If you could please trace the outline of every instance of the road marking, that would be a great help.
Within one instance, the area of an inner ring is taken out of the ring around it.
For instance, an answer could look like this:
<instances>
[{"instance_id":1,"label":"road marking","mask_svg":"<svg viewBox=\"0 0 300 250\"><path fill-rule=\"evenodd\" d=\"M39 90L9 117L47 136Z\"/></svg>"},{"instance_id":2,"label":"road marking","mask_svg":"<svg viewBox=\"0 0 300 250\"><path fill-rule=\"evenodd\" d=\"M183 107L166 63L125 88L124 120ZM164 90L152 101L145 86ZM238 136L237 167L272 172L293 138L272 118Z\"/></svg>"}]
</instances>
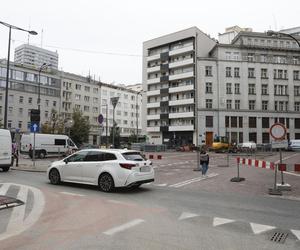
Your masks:
<instances>
[{"instance_id":1,"label":"road marking","mask_svg":"<svg viewBox=\"0 0 300 250\"><path fill-rule=\"evenodd\" d=\"M123 231L144 222L144 220L140 219L137 219L133 220L129 222L124 224L110 229L104 232L103 233L110 236L115 234L116 233Z\"/></svg>"},{"instance_id":2,"label":"road marking","mask_svg":"<svg viewBox=\"0 0 300 250\"><path fill-rule=\"evenodd\" d=\"M225 218L215 217L214 217L213 221L213 225L214 227L219 226L225 224L234 222L235 220Z\"/></svg>"},{"instance_id":3,"label":"road marking","mask_svg":"<svg viewBox=\"0 0 300 250\"><path fill-rule=\"evenodd\" d=\"M59 192L62 194L74 196L80 196L81 197L86 195L80 194L69 192Z\"/></svg>"},{"instance_id":4,"label":"road marking","mask_svg":"<svg viewBox=\"0 0 300 250\"><path fill-rule=\"evenodd\" d=\"M267 225L252 223L250 223L252 230L254 234L260 234L260 233L274 229L275 229L275 227Z\"/></svg>"},{"instance_id":5,"label":"road marking","mask_svg":"<svg viewBox=\"0 0 300 250\"><path fill-rule=\"evenodd\" d=\"M7 192L10 185L7 183L3 183L1 187L0 188L0 195L5 195Z\"/></svg>"},{"instance_id":6,"label":"road marking","mask_svg":"<svg viewBox=\"0 0 300 250\"><path fill-rule=\"evenodd\" d=\"M186 219L200 216L200 215L192 213L184 212L183 212L178 219L178 220L182 220Z\"/></svg>"},{"instance_id":7,"label":"road marking","mask_svg":"<svg viewBox=\"0 0 300 250\"><path fill-rule=\"evenodd\" d=\"M108 200L108 202L116 204L120 204L128 206L132 206L135 205L127 202L115 200Z\"/></svg>"},{"instance_id":8,"label":"road marking","mask_svg":"<svg viewBox=\"0 0 300 250\"><path fill-rule=\"evenodd\" d=\"M285 174L291 175L295 176L300 177L300 174L293 173L289 172L282 172Z\"/></svg>"},{"instance_id":9,"label":"road marking","mask_svg":"<svg viewBox=\"0 0 300 250\"><path fill-rule=\"evenodd\" d=\"M300 239L300 231L298 230L291 230L291 231L298 239L299 241Z\"/></svg>"},{"instance_id":10,"label":"road marking","mask_svg":"<svg viewBox=\"0 0 300 250\"><path fill-rule=\"evenodd\" d=\"M282 161L292 158L295 156L298 156L300 154L296 153L295 154L288 156L282 159ZM273 163L277 164L281 161L279 160L278 160Z\"/></svg>"},{"instance_id":11,"label":"road marking","mask_svg":"<svg viewBox=\"0 0 300 250\"><path fill-rule=\"evenodd\" d=\"M167 184L165 183L161 184L154 184L155 186L162 187L167 186Z\"/></svg>"},{"instance_id":12,"label":"road marking","mask_svg":"<svg viewBox=\"0 0 300 250\"><path fill-rule=\"evenodd\" d=\"M210 174L206 177L201 177L203 176L196 178L195 178L181 182L168 186L170 187L174 187L176 188L191 184L192 183L196 182L210 178L214 177L220 174L215 173L212 173Z\"/></svg>"},{"instance_id":13,"label":"road marking","mask_svg":"<svg viewBox=\"0 0 300 250\"><path fill-rule=\"evenodd\" d=\"M33 193L33 197L34 203L32 209L24 221L24 215L22 219L22 215L23 211L21 209L19 210L15 209L20 213L15 212L16 217L11 216L8 225L10 225L4 233L0 234L0 241L10 237L13 236L17 235L21 233L32 226L32 225L36 223L42 213L45 206L45 201L43 193L38 189L31 186L21 185L22 184L8 183L4 183L6 184L10 186L10 185L19 186L20 188L20 193L21 191L20 197L25 197L25 193L29 190ZM26 204L21 206L25 209ZM19 221L16 221L18 217Z\"/></svg>"}]
</instances>

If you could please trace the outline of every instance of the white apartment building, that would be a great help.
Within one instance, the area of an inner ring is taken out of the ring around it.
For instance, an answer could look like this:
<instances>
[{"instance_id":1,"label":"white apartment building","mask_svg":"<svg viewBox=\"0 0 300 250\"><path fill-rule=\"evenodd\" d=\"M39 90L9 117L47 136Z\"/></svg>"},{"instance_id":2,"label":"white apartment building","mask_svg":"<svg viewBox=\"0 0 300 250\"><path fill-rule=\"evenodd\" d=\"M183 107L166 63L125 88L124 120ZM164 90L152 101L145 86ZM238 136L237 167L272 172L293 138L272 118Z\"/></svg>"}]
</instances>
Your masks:
<instances>
[{"instance_id":1,"label":"white apartment building","mask_svg":"<svg viewBox=\"0 0 300 250\"><path fill-rule=\"evenodd\" d=\"M28 67L10 62L10 73L8 96L8 128L14 131L26 132L30 130L30 113L31 109L38 109L38 90L40 86L40 93L41 100L40 104L41 112L41 123L47 122L50 118L52 108L58 112L60 109L60 85L61 87L60 79L55 73L49 69L45 71L41 72L40 85L38 81L38 71ZM6 77L6 61L2 61L0 64L0 119L3 124L4 118L5 99Z\"/></svg>"},{"instance_id":2,"label":"white apartment building","mask_svg":"<svg viewBox=\"0 0 300 250\"><path fill-rule=\"evenodd\" d=\"M217 43L194 27L189 29L174 33L148 41L144 43L143 80L144 91L147 91L147 98L144 98L145 106L145 121L144 125L149 135L150 142L177 145L192 143L197 144L201 137L205 139L207 144L211 144L215 136L228 136L231 141L241 142L246 141L254 141L258 143L270 143L268 129L275 122L280 122L286 125L289 139L300 138L300 82L299 78L300 62L300 50L292 39L285 37L271 37L264 33L241 31L235 36L230 44Z\"/></svg>"},{"instance_id":3,"label":"white apartment building","mask_svg":"<svg viewBox=\"0 0 300 250\"><path fill-rule=\"evenodd\" d=\"M65 119L69 119L75 109L82 111L83 115L89 120L91 127L89 141L92 144L106 143L106 134L110 136L110 131L113 126L113 106L111 102L111 97L119 97L118 103L115 109L115 121L120 130L120 136L125 141L132 134L136 134L137 130L139 135L142 136L141 118L141 96L135 91L124 88L119 86L107 84L97 81L95 81L91 78L60 71L62 81L61 98L62 106L61 113ZM102 127L98 122L98 117L102 113L104 119ZM108 129L106 133L106 119L108 119Z\"/></svg>"},{"instance_id":4,"label":"white apartment building","mask_svg":"<svg viewBox=\"0 0 300 250\"><path fill-rule=\"evenodd\" d=\"M31 66L39 69L39 67L45 63L52 66L48 66L54 69L58 69L58 53L56 52L50 51L42 48L27 44L24 44L19 46L15 49L14 58L15 63L21 64L27 66Z\"/></svg>"}]
</instances>

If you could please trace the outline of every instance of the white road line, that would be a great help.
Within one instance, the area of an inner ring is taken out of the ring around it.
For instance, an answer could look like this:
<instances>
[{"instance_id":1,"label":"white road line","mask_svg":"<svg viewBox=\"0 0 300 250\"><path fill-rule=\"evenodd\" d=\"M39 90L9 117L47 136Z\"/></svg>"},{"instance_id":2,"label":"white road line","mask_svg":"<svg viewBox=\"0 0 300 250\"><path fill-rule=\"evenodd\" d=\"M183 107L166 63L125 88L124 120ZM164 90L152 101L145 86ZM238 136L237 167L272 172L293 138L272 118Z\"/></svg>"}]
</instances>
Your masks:
<instances>
[{"instance_id":1,"label":"white road line","mask_svg":"<svg viewBox=\"0 0 300 250\"><path fill-rule=\"evenodd\" d=\"M5 195L6 194L8 190L10 185L7 183L3 183L1 187L0 188L0 195Z\"/></svg>"},{"instance_id":2,"label":"white road line","mask_svg":"<svg viewBox=\"0 0 300 250\"><path fill-rule=\"evenodd\" d=\"M124 224L110 229L104 232L103 233L110 236L115 234L116 233L123 231L139 224L144 222L144 220L140 219L136 219L134 220L133 220L129 222Z\"/></svg>"},{"instance_id":3,"label":"white road line","mask_svg":"<svg viewBox=\"0 0 300 250\"><path fill-rule=\"evenodd\" d=\"M298 239L299 241L300 239L300 230L291 230L291 231Z\"/></svg>"},{"instance_id":4,"label":"white road line","mask_svg":"<svg viewBox=\"0 0 300 250\"><path fill-rule=\"evenodd\" d=\"M183 212L178 219L178 220L182 220L186 219L200 216L200 215L192 213L184 212Z\"/></svg>"},{"instance_id":5,"label":"white road line","mask_svg":"<svg viewBox=\"0 0 300 250\"><path fill-rule=\"evenodd\" d=\"M18 194L16 198L24 202L25 202L25 204L20 206L14 207L12 211L11 218L7 226L7 231L12 231L12 232L19 226L20 222L23 222L25 213L27 197L28 193L28 188L26 187L20 187L19 193Z\"/></svg>"},{"instance_id":6,"label":"white road line","mask_svg":"<svg viewBox=\"0 0 300 250\"><path fill-rule=\"evenodd\" d=\"M260 234L260 233L274 229L275 229L275 227L267 225L252 223L250 223L252 230L254 234Z\"/></svg>"},{"instance_id":7,"label":"white road line","mask_svg":"<svg viewBox=\"0 0 300 250\"><path fill-rule=\"evenodd\" d=\"M176 187L177 185L181 185L182 184L187 183L194 180L202 179L204 177L198 177L196 178L195 178L184 181L170 185L169 187Z\"/></svg>"},{"instance_id":8,"label":"white road line","mask_svg":"<svg viewBox=\"0 0 300 250\"><path fill-rule=\"evenodd\" d=\"M235 220L225 218L215 217L214 217L213 221L213 225L214 227L225 224L234 222Z\"/></svg>"},{"instance_id":9,"label":"white road line","mask_svg":"<svg viewBox=\"0 0 300 250\"><path fill-rule=\"evenodd\" d=\"M116 204L120 204L130 206L134 205L133 204L122 201L114 200L108 200L108 202Z\"/></svg>"},{"instance_id":10,"label":"white road line","mask_svg":"<svg viewBox=\"0 0 300 250\"><path fill-rule=\"evenodd\" d=\"M283 161L294 157L294 156L298 156L300 154L296 153L294 154L293 154L282 159ZM273 163L277 164L281 161L279 160L278 160Z\"/></svg>"},{"instance_id":11,"label":"white road line","mask_svg":"<svg viewBox=\"0 0 300 250\"><path fill-rule=\"evenodd\" d=\"M79 196L82 197L86 195L80 194L69 192L59 192L62 194L74 196Z\"/></svg>"},{"instance_id":12,"label":"white road line","mask_svg":"<svg viewBox=\"0 0 300 250\"><path fill-rule=\"evenodd\" d=\"M300 177L300 174L293 173L289 172L282 172L285 174L291 175L295 176Z\"/></svg>"},{"instance_id":13,"label":"white road line","mask_svg":"<svg viewBox=\"0 0 300 250\"><path fill-rule=\"evenodd\" d=\"M161 184L154 184L155 186L162 187L167 186L167 184L165 183Z\"/></svg>"},{"instance_id":14,"label":"white road line","mask_svg":"<svg viewBox=\"0 0 300 250\"><path fill-rule=\"evenodd\" d=\"M196 182L210 178L214 177L218 175L217 173L212 173L210 174L206 177L200 177L192 179L182 182L171 185L168 187L173 187L177 188L180 187Z\"/></svg>"}]
</instances>

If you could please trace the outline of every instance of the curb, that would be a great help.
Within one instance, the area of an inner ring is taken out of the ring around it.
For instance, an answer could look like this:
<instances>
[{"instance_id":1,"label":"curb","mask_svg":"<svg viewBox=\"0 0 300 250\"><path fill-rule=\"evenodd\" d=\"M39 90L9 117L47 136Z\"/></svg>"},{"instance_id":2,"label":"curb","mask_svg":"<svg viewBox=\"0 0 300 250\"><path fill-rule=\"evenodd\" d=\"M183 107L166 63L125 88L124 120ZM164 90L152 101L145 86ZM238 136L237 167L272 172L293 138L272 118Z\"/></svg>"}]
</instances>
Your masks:
<instances>
[{"instance_id":1,"label":"curb","mask_svg":"<svg viewBox=\"0 0 300 250\"><path fill-rule=\"evenodd\" d=\"M14 170L28 172L37 172L46 173L46 170L31 169L25 168L16 167L12 167L9 169Z\"/></svg>"}]
</instances>

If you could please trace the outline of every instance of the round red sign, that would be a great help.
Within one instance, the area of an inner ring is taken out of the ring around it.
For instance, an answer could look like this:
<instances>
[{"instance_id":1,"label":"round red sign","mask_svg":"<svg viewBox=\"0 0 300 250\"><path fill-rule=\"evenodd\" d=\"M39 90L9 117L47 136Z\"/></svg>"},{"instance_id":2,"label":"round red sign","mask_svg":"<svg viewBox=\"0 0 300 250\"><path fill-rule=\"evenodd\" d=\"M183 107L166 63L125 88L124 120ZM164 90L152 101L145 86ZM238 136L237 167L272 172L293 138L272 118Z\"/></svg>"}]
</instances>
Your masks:
<instances>
[{"instance_id":1,"label":"round red sign","mask_svg":"<svg viewBox=\"0 0 300 250\"><path fill-rule=\"evenodd\" d=\"M285 139L286 133L286 128L283 124L279 123L276 123L272 125L270 129L270 135L276 140L281 140Z\"/></svg>"}]
</instances>

